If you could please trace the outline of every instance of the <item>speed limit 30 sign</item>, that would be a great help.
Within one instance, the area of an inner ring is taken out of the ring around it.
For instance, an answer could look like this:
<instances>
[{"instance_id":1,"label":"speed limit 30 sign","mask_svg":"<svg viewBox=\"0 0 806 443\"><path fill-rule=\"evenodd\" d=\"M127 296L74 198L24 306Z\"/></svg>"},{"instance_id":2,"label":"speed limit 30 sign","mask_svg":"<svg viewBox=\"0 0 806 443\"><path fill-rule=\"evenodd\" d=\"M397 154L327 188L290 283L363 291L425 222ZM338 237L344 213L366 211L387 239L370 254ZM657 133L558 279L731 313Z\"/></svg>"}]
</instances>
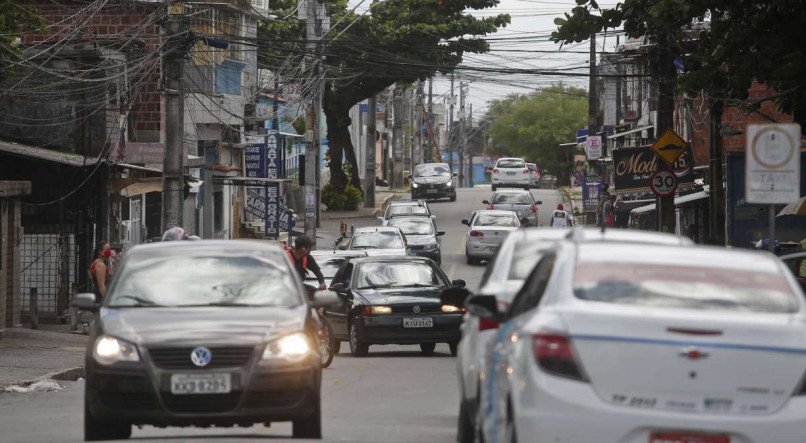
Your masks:
<instances>
[{"instance_id":1,"label":"speed limit 30 sign","mask_svg":"<svg viewBox=\"0 0 806 443\"><path fill-rule=\"evenodd\" d=\"M666 197L674 195L677 188L678 183L676 175L673 172L663 170L655 172L651 177L650 182L650 187L655 194L660 197Z\"/></svg>"}]
</instances>

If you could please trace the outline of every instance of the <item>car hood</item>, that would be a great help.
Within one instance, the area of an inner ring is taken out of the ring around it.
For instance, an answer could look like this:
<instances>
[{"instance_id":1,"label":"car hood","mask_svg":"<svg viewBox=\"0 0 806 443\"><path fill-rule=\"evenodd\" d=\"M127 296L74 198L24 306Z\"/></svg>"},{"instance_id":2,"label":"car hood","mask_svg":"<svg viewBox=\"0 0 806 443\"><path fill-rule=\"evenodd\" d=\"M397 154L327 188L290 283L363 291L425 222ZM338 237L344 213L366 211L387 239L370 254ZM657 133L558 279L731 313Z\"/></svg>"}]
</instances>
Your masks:
<instances>
[{"instance_id":1,"label":"car hood","mask_svg":"<svg viewBox=\"0 0 806 443\"><path fill-rule=\"evenodd\" d=\"M436 238L432 235L415 235L411 234L406 236L406 240L409 245L420 245L427 244L436 243Z\"/></svg>"},{"instance_id":2,"label":"car hood","mask_svg":"<svg viewBox=\"0 0 806 443\"><path fill-rule=\"evenodd\" d=\"M191 345L201 343L209 345L238 343L246 345L262 343L274 337L302 329L308 309L305 304L294 308L262 307L214 307L156 308L148 307L126 308L102 308L100 318L103 332L137 344L149 345L160 344L175 346L186 344Z\"/></svg>"},{"instance_id":3,"label":"car hood","mask_svg":"<svg viewBox=\"0 0 806 443\"><path fill-rule=\"evenodd\" d=\"M413 182L420 184L437 184L449 182L452 177L450 174L445 174L443 175L433 176L417 177L413 177Z\"/></svg>"},{"instance_id":4,"label":"car hood","mask_svg":"<svg viewBox=\"0 0 806 443\"><path fill-rule=\"evenodd\" d=\"M388 289L363 289L355 291L367 302L372 305L387 305L416 303L421 304L440 304L440 293L443 288L390 288Z\"/></svg>"}]
</instances>

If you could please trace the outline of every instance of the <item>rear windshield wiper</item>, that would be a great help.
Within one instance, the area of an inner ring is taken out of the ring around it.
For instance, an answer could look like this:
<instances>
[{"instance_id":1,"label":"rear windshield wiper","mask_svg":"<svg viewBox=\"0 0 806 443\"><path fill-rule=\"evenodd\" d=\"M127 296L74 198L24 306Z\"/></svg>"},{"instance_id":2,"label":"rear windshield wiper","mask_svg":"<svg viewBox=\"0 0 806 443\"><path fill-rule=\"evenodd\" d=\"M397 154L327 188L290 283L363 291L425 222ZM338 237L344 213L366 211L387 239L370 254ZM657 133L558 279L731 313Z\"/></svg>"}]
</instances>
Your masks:
<instances>
[{"instance_id":1,"label":"rear windshield wiper","mask_svg":"<svg viewBox=\"0 0 806 443\"><path fill-rule=\"evenodd\" d=\"M379 284L375 285L371 285L365 286L358 288L359 290L362 289L377 289L390 288L394 285L390 284Z\"/></svg>"},{"instance_id":2,"label":"rear windshield wiper","mask_svg":"<svg viewBox=\"0 0 806 443\"><path fill-rule=\"evenodd\" d=\"M401 285L397 287L436 287L439 285L435 284L429 284L417 283L413 283L411 284Z\"/></svg>"}]
</instances>

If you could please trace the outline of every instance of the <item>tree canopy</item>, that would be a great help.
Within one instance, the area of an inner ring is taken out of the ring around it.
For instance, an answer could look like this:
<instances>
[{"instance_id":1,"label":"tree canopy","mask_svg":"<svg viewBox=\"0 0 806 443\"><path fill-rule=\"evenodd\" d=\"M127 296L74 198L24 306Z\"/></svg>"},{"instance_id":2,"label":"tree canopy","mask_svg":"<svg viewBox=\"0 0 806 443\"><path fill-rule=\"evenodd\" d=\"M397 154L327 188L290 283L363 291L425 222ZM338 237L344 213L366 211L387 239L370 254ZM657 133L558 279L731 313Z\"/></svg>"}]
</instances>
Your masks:
<instances>
[{"instance_id":1,"label":"tree canopy","mask_svg":"<svg viewBox=\"0 0 806 443\"><path fill-rule=\"evenodd\" d=\"M577 0L577 6L562 18L555 19L558 29L551 36L556 43L582 42L595 32L622 27L629 37L645 36L657 44L656 51L665 51L685 62L686 72L679 77L679 85L690 91L707 91L711 97L729 100L744 100L753 79L765 84L778 91L774 98L779 109L794 114L796 121L806 124L806 48L802 43L806 38L806 10L800 0L625 0L612 7L603 8L594 0Z\"/></svg>"},{"instance_id":2,"label":"tree canopy","mask_svg":"<svg viewBox=\"0 0 806 443\"><path fill-rule=\"evenodd\" d=\"M19 60L20 53L19 46L19 32L24 29L34 27L41 24L41 20L37 17L33 8L27 7L14 0L0 0L0 81L4 80L13 66L13 63Z\"/></svg>"},{"instance_id":3,"label":"tree canopy","mask_svg":"<svg viewBox=\"0 0 806 443\"><path fill-rule=\"evenodd\" d=\"M561 183L565 183L573 165L573 150L561 150L559 144L575 140L576 130L585 126L587 119L587 90L571 87L559 83L529 94L509 96L491 103L487 116L492 122L489 133L491 140L491 150L500 155L509 155L522 157L537 164L542 170L549 170L556 175Z\"/></svg>"},{"instance_id":4,"label":"tree canopy","mask_svg":"<svg viewBox=\"0 0 806 443\"><path fill-rule=\"evenodd\" d=\"M350 123L349 111L352 106L381 92L395 83L404 84L426 79L434 74L450 72L460 63L465 52L482 53L490 49L483 37L510 22L507 14L481 18L474 17L464 11L486 9L498 4L499 0L388 0L371 4L370 13L359 15L346 8L346 2L333 2L328 4L334 26L324 39L323 47L326 60L326 83L323 108L326 116L330 149L330 161L331 183L338 189L345 189L348 179L343 169L342 157L345 155L353 170L358 170L355 153L348 131ZM289 64L289 60L301 60L304 55L304 24L293 18L286 23L272 22L260 29L259 40L262 48L260 62L263 67L283 73L281 69ZM291 13L297 2L273 3L274 14ZM357 173L353 174L352 185L361 188Z\"/></svg>"}]
</instances>

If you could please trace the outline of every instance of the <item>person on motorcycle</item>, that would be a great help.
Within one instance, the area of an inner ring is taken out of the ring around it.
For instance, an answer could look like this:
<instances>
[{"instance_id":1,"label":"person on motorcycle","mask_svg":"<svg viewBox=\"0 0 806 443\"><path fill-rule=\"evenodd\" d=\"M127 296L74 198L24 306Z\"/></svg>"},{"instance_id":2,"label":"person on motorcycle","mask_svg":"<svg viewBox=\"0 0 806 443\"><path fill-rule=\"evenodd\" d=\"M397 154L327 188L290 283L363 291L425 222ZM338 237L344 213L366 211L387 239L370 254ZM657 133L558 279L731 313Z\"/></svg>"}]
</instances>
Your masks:
<instances>
[{"instance_id":1,"label":"person on motorcycle","mask_svg":"<svg viewBox=\"0 0 806 443\"><path fill-rule=\"evenodd\" d=\"M301 235L295 239L294 245L293 249L288 250L288 254L295 268L304 281L309 270L314 273L319 283L319 289L322 290L326 289L324 277L315 259L309 254L314 243L307 235Z\"/></svg>"}]
</instances>

